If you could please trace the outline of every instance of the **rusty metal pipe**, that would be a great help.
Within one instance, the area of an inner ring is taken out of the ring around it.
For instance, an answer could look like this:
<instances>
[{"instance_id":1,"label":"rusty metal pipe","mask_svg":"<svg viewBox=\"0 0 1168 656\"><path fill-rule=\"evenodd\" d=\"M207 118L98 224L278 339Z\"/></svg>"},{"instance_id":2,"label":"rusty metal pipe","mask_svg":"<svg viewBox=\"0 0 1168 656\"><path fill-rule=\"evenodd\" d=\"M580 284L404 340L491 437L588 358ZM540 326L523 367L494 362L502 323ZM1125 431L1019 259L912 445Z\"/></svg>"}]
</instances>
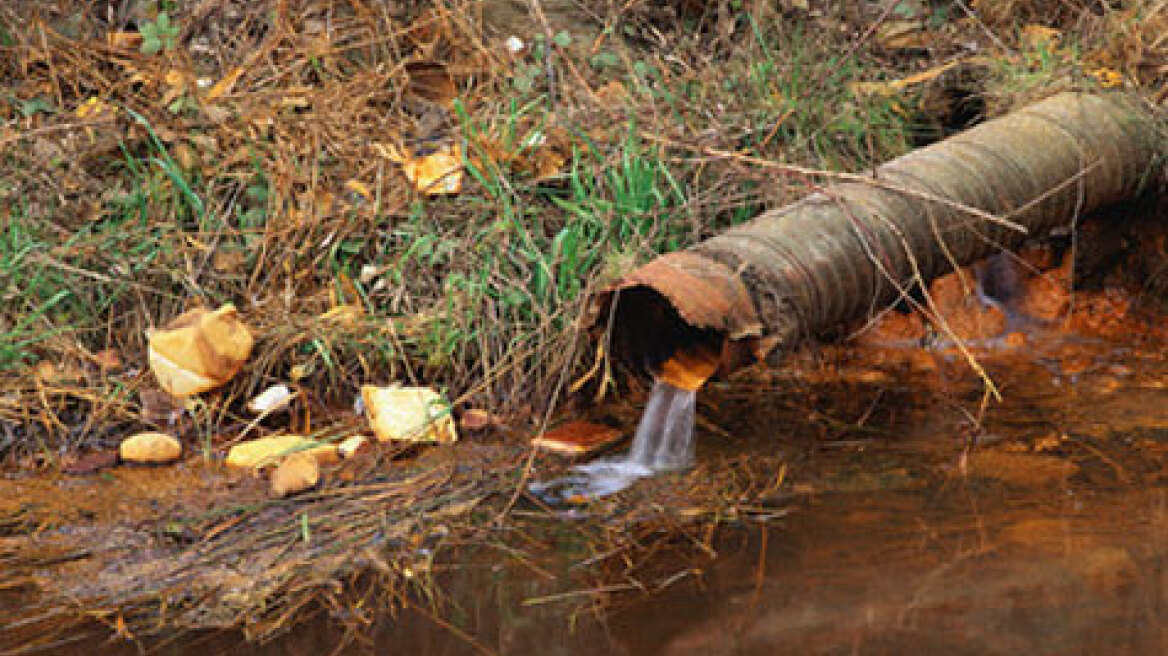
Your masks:
<instances>
[{"instance_id":1,"label":"rusty metal pipe","mask_svg":"<svg viewBox=\"0 0 1168 656\"><path fill-rule=\"evenodd\" d=\"M594 297L587 318L598 335L609 331L613 356L654 373L675 352L699 347L719 352L723 371L766 358L777 360L802 340L883 308L909 288L1004 248L1015 248L1029 235L1041 235L1103 205L1138 194L1165 155L1150 114L1132 97L1122 94L1063 93L883 164L871 172L871 181L855 179L832 185L793 204L770 211L687 250L658 257Z\"/></svg>"}]
</instances>

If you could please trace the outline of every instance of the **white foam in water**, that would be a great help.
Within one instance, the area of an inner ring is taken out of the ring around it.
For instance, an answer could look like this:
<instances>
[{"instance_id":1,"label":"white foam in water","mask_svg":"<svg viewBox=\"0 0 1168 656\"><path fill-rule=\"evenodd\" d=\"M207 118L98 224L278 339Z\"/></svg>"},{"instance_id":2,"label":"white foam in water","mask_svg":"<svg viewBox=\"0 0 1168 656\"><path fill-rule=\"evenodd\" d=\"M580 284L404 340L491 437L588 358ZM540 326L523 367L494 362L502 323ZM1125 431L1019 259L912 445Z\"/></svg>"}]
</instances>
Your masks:
<instances>
[{"instance_id":1,"label":"white foam in water","mask_svg":"<svg viewBox=\"0 0 1168 656\"><path fill-rule=\"evenodd\" d=\"M570 475L544 483L533 483L530 488L532 493L550 502L559 502L581 498L599 498L613 494L627 488L639 479L661 472L683 469L692 465L695 455L693 432L697 391L678 388L657 379L648 399L629 452L625 455L573 467Z\"/></svg>"}]
</instances>

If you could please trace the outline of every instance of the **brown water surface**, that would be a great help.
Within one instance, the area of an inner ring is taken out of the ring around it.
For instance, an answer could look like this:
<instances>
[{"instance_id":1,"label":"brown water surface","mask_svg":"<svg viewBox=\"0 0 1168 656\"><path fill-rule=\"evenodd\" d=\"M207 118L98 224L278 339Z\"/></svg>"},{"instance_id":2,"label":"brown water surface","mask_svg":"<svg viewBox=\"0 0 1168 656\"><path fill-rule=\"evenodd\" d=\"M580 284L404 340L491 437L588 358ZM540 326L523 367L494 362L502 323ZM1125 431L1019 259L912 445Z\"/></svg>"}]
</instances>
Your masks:
<instances>
[{"instance_id":1,"label":"brown water surface","mask_svg":"<svg viewBox=\"0 0 1168 656\"><path fill-rule=\"evenodd\" d=\"M793 362L791 368L710 386L699 400L699 470L651 480L666 500L682 498L698 479L755 478L783 483L757 496L760 514L782 508L770 521L730 520L707 532L645 545L634 558L604 557L583 535L603 524L596 515L612 506L579 509L556 520L533 510L518 513L510 533L497 544L467 545L437 553L432 573L445 597L433 599L434 612L405 607L396 614L360 616L366 634L358 640L342 628L355 619L324 612L268 645L246 644L235 634L195 634L157 648L163 654L689 654L1168 654L1168 366L1159 347L1137 348L1087 340L1051 338L1013 350L986 351L983 360L1004 395L975 429L982 387L954 355L916 351L834 349ZM128 643L62 645L52 653L135 653Z\"/></svg>"}]
</instances>

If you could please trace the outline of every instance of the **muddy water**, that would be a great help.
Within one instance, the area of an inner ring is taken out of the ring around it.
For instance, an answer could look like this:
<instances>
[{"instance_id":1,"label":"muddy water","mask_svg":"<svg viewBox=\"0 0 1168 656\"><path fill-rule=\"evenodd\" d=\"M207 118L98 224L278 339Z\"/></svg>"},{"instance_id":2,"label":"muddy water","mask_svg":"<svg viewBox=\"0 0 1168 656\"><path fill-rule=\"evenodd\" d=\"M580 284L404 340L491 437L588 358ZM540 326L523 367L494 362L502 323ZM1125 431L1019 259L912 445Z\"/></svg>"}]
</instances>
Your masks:
<instances>
[{"instance_id":1,"label":"muddy water","mask_svg":"<svg viewBox=\"0 0 1168 656\"><path fill-rule=\"evenodd\" d=\"M1159 346L1142 349L1085 340L1033 340L1029 347L986 353L984 362L1002 391L1005 401L990 408L979 429L970 420L980 403L980 387L954 355L903 351L830 351L795 363L787 370L714 385L702 394L698 408L698 469L637 482L630 493L657 484L637 505L674 503L702 480L757 479L751 503L791 511L768 522L732 519L656 545L644 534L640 551L606 559L586 537L604 524L586 508L558 521L538 512L518 513L512 534L498 544L468 545L438 554L432 573L444 590L439 613L407 608L392 616L342 617L325 612L272 643L250 646L234 635L193 635L159 649L164 654L349 654L410 652L422 654L1168 654L1168 365ZM364 623L369 641L346 644L345 622ZM91 643L53 653L95 653ZM110 642L100 653L118 653L122 645ZM783 485L771 485L785 465Z\"/></svg>"}]
</instances>

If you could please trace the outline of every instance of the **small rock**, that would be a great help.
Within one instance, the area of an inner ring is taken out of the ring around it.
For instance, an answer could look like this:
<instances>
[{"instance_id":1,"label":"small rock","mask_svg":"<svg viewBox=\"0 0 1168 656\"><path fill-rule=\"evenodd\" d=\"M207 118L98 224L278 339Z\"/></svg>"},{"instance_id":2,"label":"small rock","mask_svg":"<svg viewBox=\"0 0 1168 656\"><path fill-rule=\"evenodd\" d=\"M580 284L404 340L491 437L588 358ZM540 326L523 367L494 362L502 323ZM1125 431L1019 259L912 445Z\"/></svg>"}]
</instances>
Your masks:
<instances>
[{"instance_id":1,"label":"small rock","mask_svg":"<svg viewBox=\"0 0 1168 656\"><path fill-rule=\"evenodd\" d=\"M150 333L148 348L149 364L161 387L174 397L186 397L221 386L237 374L250 354L254 339L233 305L227 304L214 311L197 308L184 313L162 328Z\"/></svg>"},{"instance_id":2,"label":"small rock","mask_svg":"<svg viewBox=\"0 0 1168 656\"><path fill-rule=\"evenodd\" d=\"M123 440L119 447L119 457L124 462L146 464L158 464L171 462L176 460L181 456L182 446L177 439L164 433L151 432L137 434Z\"/></svg>"},{"instance_id":3,"label":"small rock","mask_svg":"<svg viewBox=\"0 0 1168 656\"><path fill-rule=\"evenodd\" d=\"M298 394L283 384L277 384L269 387L248 402L247 406L250 411L257 414L268 414L287 407Z\"/></svg>"},{"instance_id":4,"label":"small rock","mask_svg":"<svg viewBox=\"0 0 1168 656\"><path fill-rule=\"evenodd\" d=\"M464 430L471 431L476 431L485 430L491 428L498 428L506 424L505 418L483 409L474 408L470 408L463 411L459 417L459 427Z\"/></svg>"},{"instance_id":5,"label":"small rock","mask_svg":"<svg viewBox=\"0 0 1168 656\"><path fill-rule=\"evenodd\" d=\"M297 452L284 459L271 475L270 484L272 494L279 497L286 496L310 489L316 486L320 479L320 471L317 459L309 452Z\"/></svg>"},{"instance_id":6,"label":"small rock","mask_svg":"<svg viewBox=\"0 0 1168 656\"><path fill-rule=\"evenodd\" d=\"M340 442L337 448L339 454L342 459L348 459L352 457L368 445L369 441L364 435L353 435Z\"/></svg>"},{"instance_id":7,"label":"small rock","mask_svg":"<svg viewBox=\"0 0 1168 656\"><path fill-rule=\"evenodd\" d=\"M453 443L458 438L449 403L431 388L398 386L380 387L366 385L361 388L361 398L371 426L377 439L382 442L395 441Z\"/></svg>"},{"instance_id":8,"label":"small rock","mask_svg":"<svg viewBox=\"0 0 1168 656\"><path fill-rule=\"evenodd\" d=\"M226 460L227 467L253 469L276 463L282 458L297 452L306 452L320 462L329 463L339 461L339 456L336 445L322 443L302 436L292 435L279 435L251 440L235 445L229 450Z\"/></svg>"}]
</instances>

